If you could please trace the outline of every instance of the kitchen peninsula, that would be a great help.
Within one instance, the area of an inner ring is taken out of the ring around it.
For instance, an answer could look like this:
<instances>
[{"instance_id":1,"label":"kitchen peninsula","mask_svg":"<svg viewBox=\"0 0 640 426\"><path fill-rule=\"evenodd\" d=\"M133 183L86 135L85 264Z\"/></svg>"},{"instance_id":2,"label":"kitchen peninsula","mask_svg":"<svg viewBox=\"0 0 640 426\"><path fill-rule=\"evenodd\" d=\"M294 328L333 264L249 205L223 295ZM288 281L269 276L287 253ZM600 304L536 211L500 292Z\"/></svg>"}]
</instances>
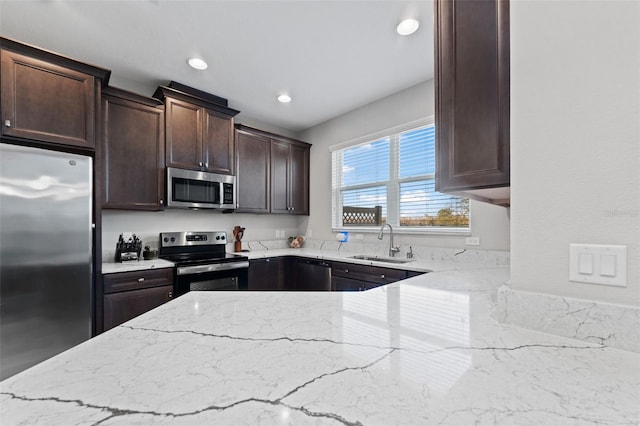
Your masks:
<instances>
[{"instance_id":1,"label":"kitchen peninsula","mask_svg":"<svg viewBox=\"0 0 640 426\"><path fill-rule=\"evenodd\" d=\"M1 424L49 424L295 425L446 425L491 424L530 425L637 424L640 414L640 354L499 324L494 318L496 289L509 279L509 268L487 267L433 272L363 292L191 292L1 383Z\"/></svg>"}]
</instances>

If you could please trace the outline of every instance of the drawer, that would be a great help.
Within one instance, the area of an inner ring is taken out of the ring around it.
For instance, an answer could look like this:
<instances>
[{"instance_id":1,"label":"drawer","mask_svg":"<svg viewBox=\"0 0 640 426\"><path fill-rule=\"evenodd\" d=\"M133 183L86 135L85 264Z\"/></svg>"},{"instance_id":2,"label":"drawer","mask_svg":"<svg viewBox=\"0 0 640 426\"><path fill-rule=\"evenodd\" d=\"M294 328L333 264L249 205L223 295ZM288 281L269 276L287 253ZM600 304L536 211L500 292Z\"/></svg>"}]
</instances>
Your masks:
<instances>
[{"instance_id":1,"label":"drawer","mask_svg":"<svg viewBox=\"0 0 640 426\"><path fill-rule=\"evenodd\" d=\"M385 284L395 282L406 278L406 271L397 269L385 268L358 264L354 264L339 262L332 262L332 276L335 276L354 279L376 283Z\"/></svg>"},{"instance_id":2,"label":"drawer","mask_svg":"<svg viewBox=\"0 0 640 426\"><path fill-rule=\"evenodd\" d=\"M174 268L164 268L158 269L108 274L103 275L104 292L105 294L131 290L135 290L154 287L173 285Z\"/></svg>"}]
</instances>

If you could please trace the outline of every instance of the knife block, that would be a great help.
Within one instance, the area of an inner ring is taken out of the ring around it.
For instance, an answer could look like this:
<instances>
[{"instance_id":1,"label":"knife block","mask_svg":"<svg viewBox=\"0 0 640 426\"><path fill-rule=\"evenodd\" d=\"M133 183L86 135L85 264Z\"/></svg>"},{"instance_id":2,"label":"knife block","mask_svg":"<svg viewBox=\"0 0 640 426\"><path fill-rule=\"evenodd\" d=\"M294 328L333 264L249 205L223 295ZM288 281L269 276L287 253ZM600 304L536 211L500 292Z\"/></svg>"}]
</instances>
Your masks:
<instances>
[{"instance_id":1,"label":"knife block","mask_svg":"<svg viewBox=\"0 0 640 426\"><path fill-rule=\"evenodd\" d=\"M240 241L235 241L234 244L234 251L237 252L241 252L242 250L242 242Z\"/></svg>"}]
</instances>

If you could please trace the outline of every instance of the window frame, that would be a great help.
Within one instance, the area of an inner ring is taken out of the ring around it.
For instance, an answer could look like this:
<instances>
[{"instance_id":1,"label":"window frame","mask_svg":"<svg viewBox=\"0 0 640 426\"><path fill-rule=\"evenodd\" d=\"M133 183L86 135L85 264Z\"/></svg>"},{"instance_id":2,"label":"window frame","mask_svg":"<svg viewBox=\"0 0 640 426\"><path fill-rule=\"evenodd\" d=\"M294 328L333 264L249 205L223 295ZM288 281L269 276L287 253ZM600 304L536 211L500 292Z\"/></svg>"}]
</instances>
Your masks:
<instances>
[{"instance_id":1,"label":"window frame","mask_svg":"<svg viewBox=\"0 0 640 426\"><path fill-rule=\"evenodd\" d=\"M437 170L432 174L423 175L404 178L399 178L400 156L400 134L435 124L434 115L417 120L330 146L331 202L331 229L335 232L372 233L379 232L380 226L349 226L339 225L342 217L337 214L342 211L342 193L345 191L386 186L387 201L386 212L387 223L392 225L396 234L449 235L471 235L471 207L469 211L469 226L464 228L456 227L418 227L400 226L400 185L404 183L423 181L436 178ZM389 179L385 181L379 181L342 187L337 187L336 182L341 182L343 176L342 168L338 167L334 174L334 152L339 165L343 163L343 152L347 149L362 144L375 142L385 138L389 138Z\"/></svg>"}]
</instances>

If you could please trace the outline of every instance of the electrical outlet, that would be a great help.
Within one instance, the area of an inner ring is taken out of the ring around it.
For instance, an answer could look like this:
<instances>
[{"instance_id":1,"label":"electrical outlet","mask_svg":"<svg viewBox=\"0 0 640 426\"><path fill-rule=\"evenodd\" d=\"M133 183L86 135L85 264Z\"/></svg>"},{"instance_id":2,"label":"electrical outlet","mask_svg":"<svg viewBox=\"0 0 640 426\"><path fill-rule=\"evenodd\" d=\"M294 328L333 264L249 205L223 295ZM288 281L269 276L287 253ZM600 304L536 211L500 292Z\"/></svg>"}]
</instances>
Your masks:
<instances>
[{"instance_id":1,"label":"electrical outlet","mask_svg":"<svg viewBox=\"0 0 640 426\"><path fill-rule=\"evenodd\" d=\"M280 230L275 230L275 238L280 238Z\"/></svg>"},{"instance_id":2,"label":"electrical outlet","mask_svg":"<svg viewBox=\"0 0 640 426\"><path fill-rule=\"evenodd\" d=\"M313 233L311 229L308 229L307 232L307 237L311 238L313 235Z\"/></svg>"},{"instance_id":3,"label":"electrical outlet","mask_svg":"<svg viewBox=\"0 0 640 426\"><path fill-rule=\"evenodd\" d=\"M480 238L478 237L469 237L465 238L465 243L466 245L479 246L480 244Z\"/></svg>"},{"instance_id":4,"label":"electrical outlet","mask_svg":"<svg viewBox=\"0 0 640 426\"><path fill-rule=\"evenodd\" d=\"M355 234L355 239L358 240L363 240L363 234Z\"/></svg>"}]
</instances>

